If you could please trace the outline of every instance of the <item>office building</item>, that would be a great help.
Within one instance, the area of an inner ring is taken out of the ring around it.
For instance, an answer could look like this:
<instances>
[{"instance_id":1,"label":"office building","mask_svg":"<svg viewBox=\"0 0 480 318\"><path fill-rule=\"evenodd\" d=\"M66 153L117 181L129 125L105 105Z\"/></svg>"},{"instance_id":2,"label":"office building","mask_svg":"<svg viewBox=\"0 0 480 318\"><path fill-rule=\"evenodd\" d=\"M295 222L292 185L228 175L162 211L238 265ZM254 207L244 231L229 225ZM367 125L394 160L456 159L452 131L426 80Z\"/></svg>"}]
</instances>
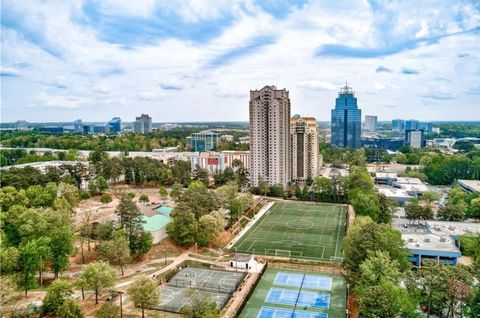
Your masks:
<instances>
[{"instance_id":1,"label":"office building","mask_svg":"<svg viewBox=\"0 0 480 318\"><path fill-rule=\"evenodd\" d=\"M365 118L365 123L364 127L366 131L372 131L370 132L376 131L377 127L377 116L366 115Z\"/></svg>"},{"instance_id":2,"label":"office building","mask_svg":"<svg viewBox=\"0 0 480 318\"><path fill-rule=\"evenodd\" d=\"M93 126L93 132L96 134L105 134L110 132L110 126L107 124L103 125L97 125Z\"/></svg>"},{"instance_id":3,"label":"office building","mask_svg":"<svg viewBox=\"0 0 480 318\"><path fill-rule=\"evenodd\" d=\"M218 145L220 138L220 134L214 132L209 130L205 130L207 131L202 131L198 133L194 133L187 137L187 143L191 148L194 151L202 152L214 150Z\"/></svg>"},{"instance_id":4,"label":"office building","mask_svg":"<svg viewBox=\"0 0 480 318\"><path fill-rule=\"evenodd\" d=\"M19 120L15 122L15 129L18 130L24 130L28 129L28 122L24 120Z\"/></svg>"},{"instance_id":5,"label":"office building","mask_svg":"<svg viewBox=\"0 0 480 318\"><path fill-rule=\"evenodd\" d=\"M312 179L318 176L319 168L319 150L317 128L317 123L315 118L311 117L293 117L290 123L292 156L291 160L292 170L292 180L300 182L304 182L308 179Z\"/></svg>"},{"instance_id":6,"label":"office building","mask_svg":"<svg viewBox=\"0 0 480 318\"><path fill-rule=\"evenodd\" d=\"M140 117L136 117L134 124L134 132L143 134L151 132L152 128L152 118L148 115L143 113Z\"/></svg>"},{"instance_id":7,"label":"office building","mask_svg":"<svg viewBox=\"0 0 480 318\"><path fill-rule=\"evenodd\" d=\"M39 127L38 130L38 131L47 133L56 134L63 134L64 132L64 128L60 126L47 126L43 127Z\"/></svg>"},{"instance_id":8,"label":"office building","mask_svg":"<svg viewBox=\"0 0 480 318\"><path fill-rule=\"evenodd\" d=\"M418 121L416 120L406 120L405 123L404 129L407 130L414 130L419 129L418 125Z\"/></svg>"},{"instance_id":9,"label":"office building","mask_svg":"<svg viewBox=\"0 0 480 318\"><path fill-rule=\"evenodd\" d=\"M83 123L81 119L78 119L73 122L74 132L77 133L82 133L83 131Z\"/></svg>"},{"instance_id":10,"label":"office building","mask_svg":"<svg viewBox=\"0 0 480 318\"><path fill-rule=\"evenodd\" d=\"M121 118L117 117L112 118L107 124L109 127L110 132L114 132L116 133L121 132Z\"/></svg>"},{"instance_id":11,"label":"office building","mask_svg":"<svg viewBox=\"0 0 480 318\"><path fill-rule=\"evenodd\" d=\"M392 131L403 131L405 127L405 121L402 119L395 119L393 120L392 121Z\"/></svg>"},{"instance_id":12,"label":"office building","mask_svg":"<svg viewBox=\"0 0 480 318\"><path fill-rule=\"evenodd\" d=\"M424 138L424 130L420 130L416 129L418 130L406 130L405 133L405 145L409 146L413 148L421 148L426 146L426 142Z\"/></svg>"},{"instance_id":13,"label":"office building","mask_svg":"<svg viewBox=\"0 0 480 318\"><path fill-rule=\"evenodd\" d=\"M289 92L285 89L278 89L274 86L266 86L260 90L256 90L250 91L249 111L250 133L251 169L250 168L251 182L252 186L258 186L261 181L267 181L270 185L281 184L286 188L291 180L291 148L290 125L290 111L291 106L289 96Z\"/></svg>"},{"instance_id":14,"label":"office building","mask_svg":"<svg viewBox=\"0 0 480 318\"><path fill-rule=\"evenodd\" d=\"M345 85L340 91L336 100L335 109L331 109L331 144L336 146L348 148L357 148L361 147L361 109L358 108L357 103L357 99L352 88Z\"/></svg>"},{"instance_id":15,"label":"office building","mask_svg":"<svg viewBox=\"0 0 480 318\"><path fill-rule=\"evenodd\" d=\"M432 132L433 127L432 123L428 122L418 122L417 129L419 129L423 130L428 133Z\"/></svg>"}]
</instances>

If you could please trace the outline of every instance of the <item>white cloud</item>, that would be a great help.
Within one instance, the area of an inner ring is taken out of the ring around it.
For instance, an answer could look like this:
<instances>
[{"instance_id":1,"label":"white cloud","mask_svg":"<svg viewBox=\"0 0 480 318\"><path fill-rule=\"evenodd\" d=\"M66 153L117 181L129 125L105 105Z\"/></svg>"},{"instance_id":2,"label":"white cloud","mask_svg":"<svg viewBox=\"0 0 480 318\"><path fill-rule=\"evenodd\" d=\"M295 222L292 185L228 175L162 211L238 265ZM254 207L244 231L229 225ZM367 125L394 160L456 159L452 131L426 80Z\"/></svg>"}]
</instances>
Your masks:
<instances>
[{"instance_id":1,"label":"white cloud","mask_svg":"<svg viewBox=\"0 0 480 318\"><path fill-rule=\"evenodd\" d=\"M328 82L316 80L311 80L309 81L302 81L298 83L298 87L305 88L313 90L335 90L339 88L335 85Z\"/></svg>"}]
</instances>

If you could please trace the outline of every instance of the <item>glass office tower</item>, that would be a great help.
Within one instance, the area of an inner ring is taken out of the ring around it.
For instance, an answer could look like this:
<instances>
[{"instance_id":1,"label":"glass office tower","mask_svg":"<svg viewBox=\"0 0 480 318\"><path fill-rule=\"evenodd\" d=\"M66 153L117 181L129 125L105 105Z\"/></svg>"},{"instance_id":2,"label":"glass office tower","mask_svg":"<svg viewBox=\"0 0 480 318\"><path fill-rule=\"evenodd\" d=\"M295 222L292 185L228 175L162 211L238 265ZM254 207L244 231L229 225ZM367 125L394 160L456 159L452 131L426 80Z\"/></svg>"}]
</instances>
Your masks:
<instances>
[{"instance_id":1,"label":"glass office tower","mask_svg":"<svg viewBox=\"0 0 480 318\"><path fill-rule=\"evenodd\" d=\"M350 148L361 148L361 109L358 108L357 103L357 99L352 88L346 85L342 87L336 100L335 109L331 109L331 144L341 147Z\"/></svg>"}]
</instances>

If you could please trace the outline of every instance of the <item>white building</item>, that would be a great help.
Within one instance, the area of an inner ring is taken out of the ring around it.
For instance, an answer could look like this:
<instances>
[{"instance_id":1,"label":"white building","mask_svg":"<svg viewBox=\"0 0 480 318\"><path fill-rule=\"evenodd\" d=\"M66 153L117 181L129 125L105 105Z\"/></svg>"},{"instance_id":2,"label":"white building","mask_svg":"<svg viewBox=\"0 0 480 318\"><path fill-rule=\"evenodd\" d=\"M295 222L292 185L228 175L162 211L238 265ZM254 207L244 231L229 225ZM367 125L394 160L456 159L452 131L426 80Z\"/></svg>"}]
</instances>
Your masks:
<instances>
[{"instance_id":1,"label":"white building","mask_svg":"<svg viewBox=\"0 0 480 318\"><path fill-rule=\"evenodd\" d=\"M290 128L290 106L289 92L285 89L279 90L274 86L266 86L260 90L250 91L249 113L250 117L250 148L252 156L251 169L250 169L252 186L258 186L261 180L266 181L271 185L282 184L285 188L291 180L291 151Z\"/></svg>"},{"instance_id":2,"label":"white building","mask_svg":"<svg viewBox=\"0 0 480 318\"><path fill-rule=\"evenodd\" d=\"M226 135L221 135L220 138L221 142L222 141L232 142L234 140L234 136L232 135L224 134Z\"/></svg>"},{"instance_id":3,"label":"white building","mask_svg":"<svg viewBox=\"0 0 480 318\"><path fill-rule=\"evenodd\" d=\"M365 117L365 121L364 128L366 131L372 131L370 132L376 131L377 125L377 116L366 115Z\"/></svg>"},{"instance_id":4,"label":"white building","mask_svg":"<svg viewBox=\"0 0 480 318\"><path fill-rule=\"evenodd\" d=\"M319 175L319 150L316 118L310 117L300 117L294 116L291 120L291 124L290 128L291 132L291 142L292 152L291 156L292 172L292 180L303 182L309 178L313 179Z\"/></svg>"},{"instance_id":5,"label":"white building","mask_svg":"<svg viewBox=\"0 0 480 318\"><path fill-rule=\"evenodd\" d=\"M250 165L250 161L251 156L249 151L225 151L221 152L202 152L196 157L192 156L190 159L192 172L194 171L197 166L203 169L206 169L209 173L213 174L218 173L224 171L227 167L234 170L237 168L233 166L234 160L239 160L244 168L248 170Z\"/></svg>"},{"instance_id":6,"label":"white building","mask_svg":"<svg viewBox=\"0 0 480 318\"><path fill-rule=\"evenodd\" d=\"M254 255L248 254L238 253L234 255L234 256L230 261L230 267L252 271L256 271L255 267L256 268L257 264L254 258Z\"/></svg>"}]
</instances>

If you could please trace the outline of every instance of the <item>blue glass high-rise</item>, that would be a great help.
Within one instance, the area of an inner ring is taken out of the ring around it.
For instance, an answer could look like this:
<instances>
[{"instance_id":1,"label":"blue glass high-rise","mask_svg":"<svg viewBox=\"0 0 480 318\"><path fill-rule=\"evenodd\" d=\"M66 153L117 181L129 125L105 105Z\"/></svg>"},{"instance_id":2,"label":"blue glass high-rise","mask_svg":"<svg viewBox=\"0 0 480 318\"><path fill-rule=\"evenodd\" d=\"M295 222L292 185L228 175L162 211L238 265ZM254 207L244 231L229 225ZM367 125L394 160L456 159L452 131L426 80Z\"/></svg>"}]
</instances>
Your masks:
<instances>
[{"instance_id":1,"label":"blue glass high-rise","mask_svg":"<svg viewBox=\"0 0 480 318\"><path fill-rule=\"evenodd\" d=\"M335 109L331 109L331 144L341 147L348 148L361 148L361 109L358 108L357 103L357 99L352 88L345 85L340 91L336 100Z\"/></svg>"}]
</instances>

